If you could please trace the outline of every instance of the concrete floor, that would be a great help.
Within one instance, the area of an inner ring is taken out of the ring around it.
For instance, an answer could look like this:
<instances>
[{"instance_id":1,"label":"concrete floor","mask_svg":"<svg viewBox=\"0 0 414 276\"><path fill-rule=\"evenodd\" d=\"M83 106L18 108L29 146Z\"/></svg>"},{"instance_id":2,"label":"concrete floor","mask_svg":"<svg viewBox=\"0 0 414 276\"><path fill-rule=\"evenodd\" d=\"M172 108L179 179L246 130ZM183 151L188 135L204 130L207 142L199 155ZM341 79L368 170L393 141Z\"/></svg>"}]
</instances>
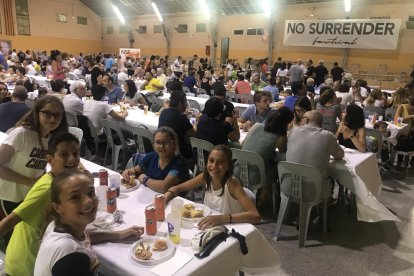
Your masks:
<instances>
[{"instance_id":1,"label":"concrete floor","mask_svg":"<svg viewBox=\"0 0 414 276\"><path fill-rule=\"evenodd\" d=\"M383 189L379 200L399 218L402 222L390 222L386 221L375 223L357 222L355 208L349 214L345 205L340 203L331 207L330 212L331 219L330 223L331 231L324 234L319 227L308 232L307 248L298 248L298 230L293 226L283 225L282 232L287 239L277 241L273 240L275 224L274 222L257 226L281 257L281 265L280 270L275 272L275 275L414 275L414 167L404 172L387 172L383 177Z\"/></svg>"}]
</instances>

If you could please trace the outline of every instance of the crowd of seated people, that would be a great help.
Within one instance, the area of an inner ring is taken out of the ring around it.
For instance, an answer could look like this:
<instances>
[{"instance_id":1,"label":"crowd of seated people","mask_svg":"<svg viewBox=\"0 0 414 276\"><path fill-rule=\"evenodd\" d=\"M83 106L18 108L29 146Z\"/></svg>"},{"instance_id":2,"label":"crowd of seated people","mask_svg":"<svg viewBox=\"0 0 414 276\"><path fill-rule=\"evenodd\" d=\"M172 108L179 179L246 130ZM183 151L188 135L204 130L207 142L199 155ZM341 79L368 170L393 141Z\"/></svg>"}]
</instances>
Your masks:
<instances>
[{"instance_id":1,"label":"crowd of seated people","mask_svg":"<svg viewBox=\"0 0 414 276\"><path fill-rule=\"evenodd\" d=\"M218 69L213 68L207 59L195 55L189 60L178 57L171 63L169 57L152 56L148 58L123 60L110 54L96 54L77 57L55 50L48 55L44 52L23 54L7 60L10 69L2 71L0 86L0 130L9 134L0 146L0 187L6 187L0 198L3 219L0 223L0 236L7 236L13 226L18 225L10 244L16 244L16 237L25 242L13 248L6 263L6 273L17 275L27 274L27 269L40 273L53 271L58 272L72 267L75 274L96 269L89 258L90 248L83 245L86 238L95 243L111 240L138 239L142 233L142 228L134 226L119 233L91 233L89 237L83 237L79 231L71 231L70 226L75 222L58 211L68 203L65 192L73 184L96 205L96 198L92 191L93 184L89 175L78 171L65 172L65 169L77 167L79 163L79 142L68 134L68 126L77 124L66 120L66 112L89 119L98 135L104 135L100 119L111 117L116 121L124 121L128 115L128 110L117 111L110 105L123 101L133 105L148 104L147 99L137 90L144 89L157 95L166 87L170 94L169 102L160 112L158 129L154 133L154 152L149 153L132 168L122 172L125 180L134 174L142 184L159 193L164 193L167 200L202 185L206 192L204 203L222 214L205 217L197 226L201 229L233 222L257 223L260 218L256 205L262 210L268 208L267 187L255 203L249 199L235 175L230 147L257 152L265 161L267 183L274 181L277 162L284 159L317 166L327 180L327 167L330 154L336 159L343 159L344 153L340 145L363 153L367 151L366 124L364 108L373 107L384 109L383 120L400 121L407 125L408 133L397 137L396 151L414 151L414 83L398 89L389 97L379 89L370 89L364 80L351 80L336 63L330 74L321 60L316 68L309 59L306 67L301 60L288 64L280 59L272 66L266 58L258 62L248 59L245 68L232 59ZM208 155L206 171L191 179L188 170L193 165L194 157L188 137L196 137L210 142L216 146ZM201 91L210 96L195 123L189 121L187 98L183 86L196 95ZM251 94L254 102L240 114L226 97L227 88L239 94ZM51 91L36 86L30 75L50 76ZM44 237L43 245L33 240L49 222L53 230ZM67 255L76 253L73 259L63 256L52 260L49 255L63 248ZM20 272L14 260L18 256L27 261L26 271ZM92 211L79 225L81 232L95 217ZM53 221L45 220L45 209L51 202L53 207ZM35 147L37 160L33 166L22 168L22 162L29 163ZM397 167L414 163L413 159L402 165L403 158L398 156ZM47 161L52 166L52 171L44 176ZM241 129L248 134L240 145ZM255 181L258 172L252 169L251 181ZM13 93L9 93L8 83L14 83ZM28 92L38 95L28 102ZM388 156L389 165L393 165L394 156ZM33 209L39 212L36 217L30 217ZM276 110L269 104L273 102L279 102ZM394 109L390 115L385 113L386 108ZM386 125L380 125L380 130L386 133ZM52 246L55 251L51 253L45 248ZM326 192L332 191L326 180ZM305 145L303 141L307 136L310 143ZM92 95L92 99L85 100L85 95ZM81 265L73 266L74 261Z\"/></svg>"}]
</instances>

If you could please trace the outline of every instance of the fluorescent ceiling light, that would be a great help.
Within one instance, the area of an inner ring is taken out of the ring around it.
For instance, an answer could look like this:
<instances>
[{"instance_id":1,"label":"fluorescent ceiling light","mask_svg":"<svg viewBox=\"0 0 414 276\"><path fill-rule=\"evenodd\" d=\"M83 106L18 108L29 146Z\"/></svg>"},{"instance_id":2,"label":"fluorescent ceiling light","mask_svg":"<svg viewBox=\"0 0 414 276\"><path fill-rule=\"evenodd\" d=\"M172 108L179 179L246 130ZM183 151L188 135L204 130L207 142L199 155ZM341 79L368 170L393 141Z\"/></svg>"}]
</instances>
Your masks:
<instances>
[{"instance_id":1,"label":"fluorescent ceiling light","mask_svg":"<svg viewBox=\"0 0 414 276\"><path fill-rule=\"evenodd\" d=\"M156 2L152 2L152 6L160 22L163 22L163 19L156 4L154 3Z\"/></svg>"},{"instance_id":2,"label":"fluorescent ceiling light","mask_svg":"<svg viewBox=\"0 0 414 276\"><path fill-rule=\"evenodd\" d=\"M113 5L112 6L112 7L115 13L122 24L125 24L126 22L123 16L117 6Z\"/></svg>"},{"instance_id":3,"label":"fluorescent ceiling light","mask_svg":"<svg viewBox=\"0 0 414 276\"><path fill-rule=\"evenodd\" d=\"M351 0L344 0L345 11L348 12L352 11L351 10Z\"/></svg>"},{"instance_id":4,"label":"fluorescent ceiling light","mask_svg":"<svg viewBox=\"0 0 414 276\"><path fill-rule=\"evenodd\" d=\"M270 17L271 9L269 0L262 0L262 6L264 14L268 17Z\"/></svg>"},{"instance_id":5,"label":"fluorescent ceiling light","mask_svg":"<svg viewBox=\"0 0 414 276\"><path fill-rule=\"evenodd\" d=\"M209 7L208 6L205 0L199 0L199 3L206 18L209 19L211 18L210 13Z\"/></svg>"}]
</instances>

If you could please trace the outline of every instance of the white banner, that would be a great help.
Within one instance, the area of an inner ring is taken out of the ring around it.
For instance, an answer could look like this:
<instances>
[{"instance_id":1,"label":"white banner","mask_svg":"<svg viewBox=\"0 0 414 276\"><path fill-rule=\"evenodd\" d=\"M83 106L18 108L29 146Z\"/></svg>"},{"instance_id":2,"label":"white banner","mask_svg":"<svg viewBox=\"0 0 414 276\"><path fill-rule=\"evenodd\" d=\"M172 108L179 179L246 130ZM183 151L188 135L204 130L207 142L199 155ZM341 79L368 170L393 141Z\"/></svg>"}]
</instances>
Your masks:
<instances>
[{"instance_id":1,"label":"white banner","mask_svg":"<svg viewBox=\"0 0 414 276\"><path fill-rule=\"evenodd\" d=\"M119 52L122 61L125 61L126 57L130 57L136 59L141 57L140 50L141 49L135 48L119 48Z\"/></svg>"},{"instance_id":2,"label":"white banner","mask_svg":"<svg viewBox=\"0 0 414 276\"><path fill-rule=\"evenodd\" d=\"M401 19L345 19L343 20L286 20L284 34L284 45L289 46L329 47L330 48L354 48L377 49L397 49L399 34L401 23Z\"/></svg>"}]
</instances>

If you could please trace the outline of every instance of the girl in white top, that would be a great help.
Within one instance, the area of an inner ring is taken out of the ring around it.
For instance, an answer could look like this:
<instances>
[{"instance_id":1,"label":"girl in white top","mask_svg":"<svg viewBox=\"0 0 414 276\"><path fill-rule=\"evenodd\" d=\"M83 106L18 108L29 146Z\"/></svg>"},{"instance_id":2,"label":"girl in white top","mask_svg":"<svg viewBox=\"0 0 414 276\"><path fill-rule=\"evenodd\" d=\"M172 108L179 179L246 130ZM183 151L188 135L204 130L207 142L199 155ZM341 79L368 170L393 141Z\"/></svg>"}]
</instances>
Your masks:
<instances>
[{"instance_id":1,"label":"girl in white top","mask_svg":"<svg viewBox=\"0 0 414 276\"><path fill-rule=\"evenodd\" d=\"M37 100L31 110L17 123L16 127L10 131L8 137L4 140L0 146L0 201L1 205L0 212L2 216L10 214L24 198L36 181L44 174L46 167L46 156L48 140L51 134L63 132L67 132L68 128L63 104L59 99L53 96L46 96Z\"/></svg>"},{"instance_id":2,"label":"girl in white top","mask_svg":"<svg viewBox=\"0 0 414 276\"><path fill-rule=\"evenodd\" d=\"M110 241L133 240L138 240L144 231L143 227L133 226L121 231L96 231L86 232L86 226L95 220L98 204L98 200L95 194L94 182L92 177L89 173L71 169L64 171L54 178L51 185L51 207L50 212L54 220L47 229L42 241L36 260L34 272L34 276L45 276L58 275L62 276L71 275L97 275L99 263L96 253L92 249L91 244Z\"/></svg>"},{"instance_id":3,"label":"girl in white top","mask_svg":"<svg viewBox=\"0 0 414 276\"><path fill-rule=\"evenodd\" d=\"M166 203L180 193L190 190L203 185L206 189L204 200L204 204L216 211L222 213L221 215L213 215L202 218L198 224L199 229L201 230L219 225L236 222L256 223L260 221L260 215L251 199L247 195L238 179L233 176L233 170L232 153L230 149L223 145L217 145L211 151L209 155L206 170L194 178L181 184L172 187L164 194Z\"/></svg>"}]
</instances>

